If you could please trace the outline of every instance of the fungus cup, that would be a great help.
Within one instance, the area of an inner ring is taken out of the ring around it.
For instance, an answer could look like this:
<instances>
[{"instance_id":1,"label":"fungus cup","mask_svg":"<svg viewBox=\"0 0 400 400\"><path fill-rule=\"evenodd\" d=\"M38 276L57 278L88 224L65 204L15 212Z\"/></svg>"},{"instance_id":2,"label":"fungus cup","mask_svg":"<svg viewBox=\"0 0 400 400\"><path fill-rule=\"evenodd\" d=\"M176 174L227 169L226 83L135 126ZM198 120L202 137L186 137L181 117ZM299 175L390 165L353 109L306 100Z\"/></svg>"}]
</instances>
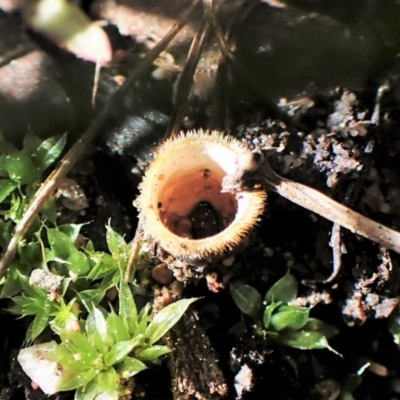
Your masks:
<instances>
[{"instance_id":1,"label":"fungus cup","mask_svg":"<svg viewBox=\"0 0 400 400\"><path fill-rule=\"evenodd\" d=\"M157 150L140 187L141 192L134 204L139 210L144 236L155 242L171 255L183 259L205 259L209 257L221 255L225 252L234 250L254 226L262 213L266 199L266 194L263 190L242 191L233 193L220 191L223 178L234 174L241 165L246 165L252 154L248 148L236 139L216 131L206 132L200 130L178 135L165 141Z\"/></svg>"}]
</instances>

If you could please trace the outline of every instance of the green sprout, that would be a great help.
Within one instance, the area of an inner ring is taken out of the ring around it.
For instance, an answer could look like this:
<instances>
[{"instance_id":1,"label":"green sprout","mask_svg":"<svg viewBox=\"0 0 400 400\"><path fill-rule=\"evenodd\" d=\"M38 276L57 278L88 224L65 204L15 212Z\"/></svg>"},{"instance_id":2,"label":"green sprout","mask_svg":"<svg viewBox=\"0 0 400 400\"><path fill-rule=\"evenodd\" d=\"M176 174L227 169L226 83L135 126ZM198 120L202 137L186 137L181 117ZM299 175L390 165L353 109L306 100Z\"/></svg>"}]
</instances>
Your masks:
<instances>
[{"instance_id":1,"label":"green sprout","mask_svg":"<svg viewBox=\"0 0 400 400\"><path fill-rule=\"evenodd\" d=\"M294 300L297 296L298 287L296 279L288 273L271 287L266 294L263 302L261 294L257 290L250 286L245 284L232 284L230 288L232 297L239 309L245 314L251 317L255 322L257 330L282 345L305 350L318 349L328 349L336 353L329 345L328 339L337 334L338 330L334 327L318 319L309 317L310 307L305 307L293 306L289 303Z\"/></svg>"},{"instance_id":2,"label":"green sprout","mask_svg":"<svg viewBox=\"0 0 400 400\"><path fill-rule=\"evenodd\" d=\"M158 362L161 357L171 351L169 347L156 344L178 321L190 305L195 299L184 299L171 304L164 308L151 319L149 306L144 307L138 314L131 291L126 283L121 281L119 301L119 315L112 310L108 313L96 306L86 319L84 330L60 332L61 342L54 352L53 359L68 371L68 378L58 390L63 391L77 389L75 400L92 400L101 392L116 400L125 390L124 382L141 371L147 368L149 364Z\"/></svg>"},{"instance_id":3,"label":"green sprout","mask_svg":"<svg viewBox=\"0 0 400 400\"><path fill-rule=\"evenodd\" d=\"M11 309L13 313L23 316L35 316L27 332L26 340L31 341L40 335L47 326L51 325L56 330L59 324L55 324L53 320L69 320L66 316L67 309L79 310L82 305L89 312L103 300L108 290L118 285L129 257L128 246L122 237L107 225L107 243L111 254L95 251L89 241L84 248L78 248L76 242L82 225L70 224L60 226L56 228L45 228L43 238L22 245L19 249L20 256L11 266L6 280L1 291L1 296L11 298L15 304ZM33 278L33 273L42 271L42 277L37 283ZM44 246L43 241L48 242L48 247Z\"/></svg>"},{"instance_id":4,"label":"green sprout","mask_svg":"<svg viewBox=\"0 0 400 400\"><path fill-rule=\"evenodd\" d=\"M20 220L36 188L35 184L38 184L44 172L61 154L66 144L66 135L52 137L43 141L32 134L27 134L23 143L23 148L19 150L11 144L0 138L0 214L10 220L6 222L1 220L0 227L0 236L10 230L10 226ZM55 210L50 201L42 210L42 214L53 222L55 222Z\"/></svg>"}]
</instances>

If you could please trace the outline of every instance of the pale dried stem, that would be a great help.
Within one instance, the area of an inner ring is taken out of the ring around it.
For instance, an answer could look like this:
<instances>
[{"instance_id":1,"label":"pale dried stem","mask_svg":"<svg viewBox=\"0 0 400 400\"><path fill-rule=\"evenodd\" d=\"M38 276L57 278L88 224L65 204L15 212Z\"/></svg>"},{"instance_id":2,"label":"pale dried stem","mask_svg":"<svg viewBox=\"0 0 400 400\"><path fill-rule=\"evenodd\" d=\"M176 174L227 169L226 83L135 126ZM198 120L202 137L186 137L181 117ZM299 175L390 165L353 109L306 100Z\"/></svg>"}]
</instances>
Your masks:
<instances>
[{"instance_id":1,"label":"pale dried stem","mask_svg":"<svg viewBox=\"0 0 400 400\"><path fill-rule=\"evenodd\" d=\"M102 66L99 60L96 61L96 62L94 74L93 85L91 103L92 103L92 107L95 108L96 104L96 100L99 84L100 78L100 74Z\"/></svg>"},{"instance_id":2,"label":"pale dried stem","mask_svg":"<svg viewBox=\"0 0 400 400\"><path fill-rule=\"evenodd\" d=\"M318 191L302 184L297 183L281 177L274 172L268 165L265 169L265 179L267 184L277 193L291 201L343 227L354 233L364 237L400 254L400 233L394 230L376 222L362 215L339 203Z\"/></svg>"},{"instance_id":3,"label":"pale dried stem","mask_svg":"<svg viewBox=\"0 0 400 400\"><path fill-rule=\"evenodd\" d=\"M341 269L342 263L342 252L341 231L341 227L338 223L334 223L332 227L331 238L329 243L332 248L333 257L332 262L333 260L333 270L331 274L328 278L323 281L323 283L328 283L333 281L339 274Z\"/></svg>"},{"instance_id":4,"label":"pale dried stem","mask_svg":"<svg viewBox=\"0 0 400 400\"><path fill-rule=\"evenodd\" d=\"M127 267L125 274L125 282L128 283L130 282L133 274L134 269L134 265L140 250L140 247L143 231L140 221L139 222L134 237L130 244L131 248L131 252Z\"/></svg>"},{"instance_id":5,"label":"pale dried stem","mask_svg":"<svg viewBox=\"0 0 400 400\"><path fill-rule=\"evenodd\" d=\"M12 236L4 251L0 260L0 277L5 274L7 267L14 258L20 241L29 228L31 224L43 205L58 187L66 176L76 163L79 158L85 151L105 122L115 106L132 87L134 82L139 78L143 76L152 64L186 23L190 15L199 1L195 1L183 14L178 21L163 38L146 56L141 63L137 65L123 85L117 90L101 111L96 117L81 137L67 153L63 158L58 166L49 176L36 193L23 216L14 229Z\"/></svg>"},{"instance_id":6,"label":"pale dried stem","mask_svg":"<svg viewBox=\"0 0 400 400\"><path fill-rule=\"evenodd\" d=\"M221 28L216 19L215 14L213 8L213 4L212 0L202 0L203 5L204 13L207 18L209 24L214 33L220 50L224 58L228 60L233 63L234 61L234 57L228 46Z\"/></svg>"},{"instance_id":7,"label":"pale dried stem","mask_svg":"<svg viewBox=\"0 0 400 400\"><path fill-rule=\"evenodd\" d=\"M302 283L307 286L314 286L317 284L327 284L333 282L338 276L341 270L342 266L342 252L341 229L341 225L335 222L332 227L330 240L329 244L332 249L332 270L331 274L328 278L321 280L307 280L309 279L302 280Z\"/></svg>"}]
</instances>

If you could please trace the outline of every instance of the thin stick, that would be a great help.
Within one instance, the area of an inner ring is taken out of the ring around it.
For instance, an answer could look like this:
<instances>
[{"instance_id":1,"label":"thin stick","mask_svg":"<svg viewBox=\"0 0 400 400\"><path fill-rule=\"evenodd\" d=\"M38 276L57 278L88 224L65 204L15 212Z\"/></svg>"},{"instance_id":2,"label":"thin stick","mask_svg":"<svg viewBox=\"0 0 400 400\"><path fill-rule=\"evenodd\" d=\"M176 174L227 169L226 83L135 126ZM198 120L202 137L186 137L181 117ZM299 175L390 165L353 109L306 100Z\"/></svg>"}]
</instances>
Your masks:
<instances>
[{"instance_id":1,"label":"thin stick","mask_svg":"<svg viewBox=\"0 0 400 400\"><path fill-rule=\"evenodd\" d=\"M192 41L185 65L178 81L175 102L175 106L168 125L165 136L165 139L178 132L187 105L187 101L192 85L193 77L197 66L208 31L209 25L205 17L203 17L195 36Z\"/></svg>"},{"instance_id":2,"label":"thin stick","mask_svg":"<svg viewBox=\"0 0 400 400\"><path fill-rule=\"evenodd\" d=\"M220 27L215 18L213 7L213 3L212 0L202 0L204 12L210 25L210 26L214 33L219 47L222 54L228 61L234 62L234 57L227 44L225 40L224 35Z\"/></svg>"},{"instance_id":3,"label":"thin stick","mask_svg":"<svg viewBox=\"0 0 400 400\"><path fill-rule=\"evenodd\" d=\"M279 176L266 164L263 169L266 183L276 192L282 196L295 203L357 234L377 243L394 251L400 254L400 233L368 218L335 201L327 196L316 190L304 185L289 180Z\"/></svg>"},{"instance_id":4,"label":"thin stick","mask_svg":"<svg viewBox=\"0 0 400 400\"><path fill-rule=\"evenodd\" d=\"M81 137L67 153L61 161L57 169L53 171L50 175L37 191L28 208L21 219L15 227L11 239L7 245L0 260L0 277L4 275L9 264L14 258L16 253L19 241L21 240L40 210L43 205L61 183L68 173L73 167L79 158L86 150L89 145L106 121L111 112L115 106L133 86L133 83L144 74L161 53L186 23L190 15L199 1L195 1L183 14L178 21L163 38L146 56L141 63L137 65L123 85L117 90L101 111L96 117Z\"/></svg>"},{"instance_id":5,"label":"thin stick","mask_svg":"<svg viewBox=\"0 0 400 400\"><path fill-rule=\"evenodd\" d=\"M99 57L96 62L94 74L93 86L92 93L92 98L91 102L94 109L96 105L96 100L98 89L100 77L101 67L102 67L100 62L99 61Z\"/></svg>"}]
</instances>

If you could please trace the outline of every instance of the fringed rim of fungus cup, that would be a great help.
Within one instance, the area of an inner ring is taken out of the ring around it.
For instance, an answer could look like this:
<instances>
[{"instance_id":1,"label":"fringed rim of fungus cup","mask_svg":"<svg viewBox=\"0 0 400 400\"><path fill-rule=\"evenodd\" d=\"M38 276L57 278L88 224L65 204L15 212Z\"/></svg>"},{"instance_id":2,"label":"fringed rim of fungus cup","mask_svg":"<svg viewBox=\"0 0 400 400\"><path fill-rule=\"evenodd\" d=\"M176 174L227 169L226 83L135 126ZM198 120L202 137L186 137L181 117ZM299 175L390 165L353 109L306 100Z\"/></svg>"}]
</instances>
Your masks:
<instances>
[{"instance_id":1,"label":"fringed rim of fungus cup","mask_svg":"<svg viewBox=\"0 0 400 400\"><path fill-rule=\"evenodd\" d=\"M242 161L251 158L251 151L237 139L216 131L206 132L200 130L178 135L165 141L154 154L154 160L150 165L140 186L141 192L135 202L140 214L140 218L145 238L149 237L174 257L186 257L203 259L209 256L219 255L228 250L233 250L256 224L263 210L267 195L261 190L222 193L221 188L222 179L228 175L233 175ZM207 235L207 229L212 233Z\"/></svg>"}]
</instances>

